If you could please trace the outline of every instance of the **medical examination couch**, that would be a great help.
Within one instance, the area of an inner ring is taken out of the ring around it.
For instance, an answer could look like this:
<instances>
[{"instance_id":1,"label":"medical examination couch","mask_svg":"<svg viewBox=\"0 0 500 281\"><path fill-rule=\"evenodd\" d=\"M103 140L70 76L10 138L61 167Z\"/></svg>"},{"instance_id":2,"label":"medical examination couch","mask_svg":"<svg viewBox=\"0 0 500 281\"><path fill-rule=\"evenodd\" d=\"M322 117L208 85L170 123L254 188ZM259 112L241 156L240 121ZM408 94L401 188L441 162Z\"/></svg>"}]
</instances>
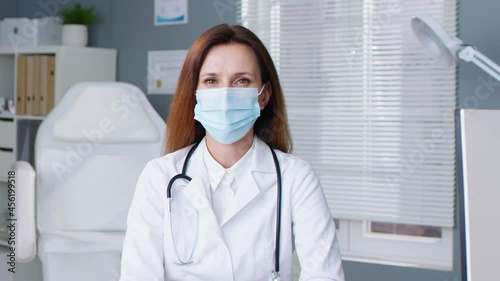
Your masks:
<instances>
[{"instance_id":1,"label":"medical examination couch","mask_svg":"<svg viewBox=\"0 0 500 281\"><path fill-rule=\"evenodd\" d=\"M161 155L165 124L140 89L130 84L113 82L91 82L73 85L40 125L35 142L35 170L28 162L18 161L12 166L16 170L18 198L17 223L17 261L28 262L38 255L42 265L43 281L111 281L119 279L121 253L126 226L126 218L138 178L146 162Z\"/></svg>"}]
</instances>

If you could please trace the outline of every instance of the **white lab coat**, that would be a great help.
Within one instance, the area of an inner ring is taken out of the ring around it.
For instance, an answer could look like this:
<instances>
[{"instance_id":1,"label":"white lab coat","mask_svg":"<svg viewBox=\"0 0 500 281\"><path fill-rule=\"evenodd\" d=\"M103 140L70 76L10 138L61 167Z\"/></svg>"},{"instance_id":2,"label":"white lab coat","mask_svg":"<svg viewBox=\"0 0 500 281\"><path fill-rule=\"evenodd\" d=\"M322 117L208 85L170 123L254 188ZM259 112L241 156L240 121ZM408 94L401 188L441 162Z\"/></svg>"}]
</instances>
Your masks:
<instances>
[{"instance_id":1,"label":"white lab coat","mask_svg":"<svg viewBox=\"0 0 500 281\"><path fill-rule=\"evenodd\" d=\"M198 232L191 263L183 265L178 261L173 248L166 195L167 185L171 178L180 173L187 153L191 146L152 160L145 167L139 179L128 217L128 225L123 250L120 281L165 281L169 280L206 281L235 281L266 280L274 267L277 177L272 155L267 144L255 137L256 145L250 170L245 176L234 198L236 203L220 226L211 207L211 191L203 157L202 141L191 157L187 171L192 181L177 180L172 193L172 210L173 231L179 256L187 261ZM292 280L292 251L296 249L301 265L301 280L330 280L343 281L344 277L334 223L318 179L310 165L295 156L276 151L281 168L282 178L282 199L280 257L281 280Z\"/></svg>"}]
</instances>

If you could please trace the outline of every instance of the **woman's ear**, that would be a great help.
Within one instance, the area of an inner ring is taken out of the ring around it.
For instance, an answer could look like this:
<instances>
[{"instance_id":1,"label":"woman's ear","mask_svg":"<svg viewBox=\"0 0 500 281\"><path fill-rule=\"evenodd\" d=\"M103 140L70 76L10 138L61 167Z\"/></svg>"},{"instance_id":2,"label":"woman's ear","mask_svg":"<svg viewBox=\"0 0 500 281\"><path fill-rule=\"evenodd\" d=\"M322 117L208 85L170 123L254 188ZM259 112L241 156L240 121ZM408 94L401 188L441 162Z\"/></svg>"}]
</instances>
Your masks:
<instances>
[{"instance_id":1,"label":"woman's ear","mask_svg":"<svg viewBox=\"0 0 500 281\"><path fill-rule=\"evenodd\" d=\"M263 85L264 88L261 93L258 97L258 100L261 111L262 110L265 108L268 103L270 99L272 94L272 91L271 84L268 82Z\"/></svg>"}]
</instances>

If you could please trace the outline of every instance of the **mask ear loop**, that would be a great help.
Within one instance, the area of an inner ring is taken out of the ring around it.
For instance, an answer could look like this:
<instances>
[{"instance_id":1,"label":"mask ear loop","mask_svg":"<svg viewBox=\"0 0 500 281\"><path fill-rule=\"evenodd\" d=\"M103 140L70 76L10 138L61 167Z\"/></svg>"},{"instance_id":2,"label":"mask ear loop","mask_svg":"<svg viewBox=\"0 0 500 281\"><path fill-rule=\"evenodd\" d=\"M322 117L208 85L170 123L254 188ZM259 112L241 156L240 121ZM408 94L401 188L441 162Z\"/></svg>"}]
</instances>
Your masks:
<instances>
[{"instance_id":1,"label":"mask ear loop","mask_svg":"<svg viewBox=\"0 0 500 281\"><path fill-rule=\"evenodd\" d=\"M259 96L263 91L267 83L266 84L265 83L259 92L257 96Z\"/></svg>"},{"instance_id":2,"label":"mask ear loop","mask_svg":"<svg viewBox=\"0 0 500 281\"><path fill-rule=\"evenodd\" d=\"M267 83L265 84L264 84L262 88L258 94L257 96L259 96L263 91ZM259 109L262 110L265 108L263 107L261 108Z\"/></svg>"}]
</instances>

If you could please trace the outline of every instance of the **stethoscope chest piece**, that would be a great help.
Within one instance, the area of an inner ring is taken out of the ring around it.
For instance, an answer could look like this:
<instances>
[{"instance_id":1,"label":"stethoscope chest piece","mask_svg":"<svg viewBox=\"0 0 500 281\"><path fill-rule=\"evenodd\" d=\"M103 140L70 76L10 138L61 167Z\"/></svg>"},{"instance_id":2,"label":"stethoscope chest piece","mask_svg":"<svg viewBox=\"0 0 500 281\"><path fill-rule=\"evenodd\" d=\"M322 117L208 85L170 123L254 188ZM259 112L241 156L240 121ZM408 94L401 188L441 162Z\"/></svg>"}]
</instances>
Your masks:
<instances>
[{"instance_id":1,"label":"stethoscope chest piece","mask_svg":"<svg viewBox=\"0 0 500 281\"><path fill-rule=\"evenodd\" d=\"M281 280L279 272L273 271L271 271L269 275L269 281L277 281Z\"/></svg>"}]
</instances>

